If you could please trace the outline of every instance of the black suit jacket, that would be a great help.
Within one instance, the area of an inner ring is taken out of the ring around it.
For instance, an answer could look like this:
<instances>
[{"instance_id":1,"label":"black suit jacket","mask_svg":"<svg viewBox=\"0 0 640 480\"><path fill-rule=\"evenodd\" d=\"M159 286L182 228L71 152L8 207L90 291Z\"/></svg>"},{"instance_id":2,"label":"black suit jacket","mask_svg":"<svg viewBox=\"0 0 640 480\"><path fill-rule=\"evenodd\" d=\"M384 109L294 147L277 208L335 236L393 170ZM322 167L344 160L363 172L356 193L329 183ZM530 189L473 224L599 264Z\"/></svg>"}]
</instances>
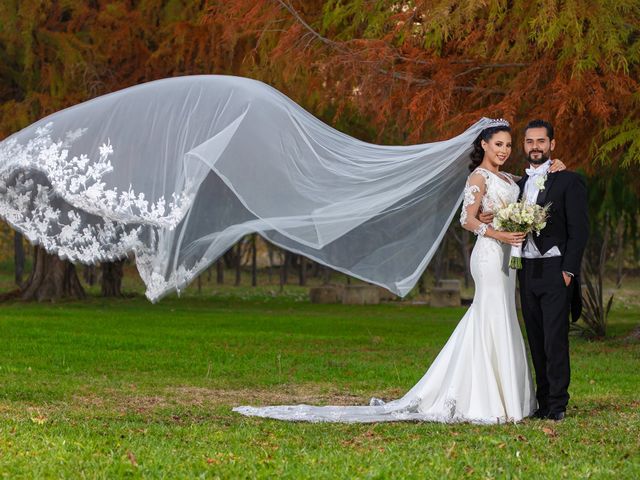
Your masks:
<instances>
[{"instance_id":1,"label":"black suit jacket","mask_svg":"<svg viewBox=\"0 0 640 480\"><path fill-rule=\"evenodd\" d=\"M571 310L573 321L578 321L582 308L582 304L580 284L581 262L588 238L589 230L587 191L585 183L581 176L576 173L567 170L548 174L544 189L538 194L537 203L543 206L550 203L549 214L546 227L541 231L539 236L534 235L534 241L542 255L554 246L558 247L562 255L562 270L572 273L574 277L573 293L571 303ZM525 175L518 183L521 197L524 191L524 187L529 177Z\"/></svg>"}]
</instances>

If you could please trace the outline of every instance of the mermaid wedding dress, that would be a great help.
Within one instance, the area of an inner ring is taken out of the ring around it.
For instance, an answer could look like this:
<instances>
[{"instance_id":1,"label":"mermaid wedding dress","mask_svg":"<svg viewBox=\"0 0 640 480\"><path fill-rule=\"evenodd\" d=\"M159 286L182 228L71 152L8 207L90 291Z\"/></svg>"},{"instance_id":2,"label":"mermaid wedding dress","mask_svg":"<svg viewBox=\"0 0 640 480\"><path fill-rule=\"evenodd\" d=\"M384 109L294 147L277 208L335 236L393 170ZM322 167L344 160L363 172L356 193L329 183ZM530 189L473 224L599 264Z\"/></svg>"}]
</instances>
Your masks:
<instances>
[{"instance_id":1,"label":"mermaid wedding dress","mask_svg":"<svg viewBox=\"0 0 640 480\"><path fill-rule=\"evenodd\" d=\"M319 422L349 422L426 421L447 423L466 422L485 424L516 422L532 414L536 405L535 396L524 344L516 314L515 299L515 271L508 267L510 247L483 235L487 227L469 216L480 201L484 211L491 211L498 205L510 203L517 200L519 189L511 177L504 178L484 169L478 168L469 176L479 175L484 179L484 196L479 187L468 180L465 187L461 223L476 221L474 231L478 237L471 256L471 272L476 288L472 304L435 360L420 381L401 398L387 403L373 397L369 406L315 406L305 405L257 407L247 406L236 407L232 410L244 415L273 418L281 420Z\"/></svg>"}]
</instances>

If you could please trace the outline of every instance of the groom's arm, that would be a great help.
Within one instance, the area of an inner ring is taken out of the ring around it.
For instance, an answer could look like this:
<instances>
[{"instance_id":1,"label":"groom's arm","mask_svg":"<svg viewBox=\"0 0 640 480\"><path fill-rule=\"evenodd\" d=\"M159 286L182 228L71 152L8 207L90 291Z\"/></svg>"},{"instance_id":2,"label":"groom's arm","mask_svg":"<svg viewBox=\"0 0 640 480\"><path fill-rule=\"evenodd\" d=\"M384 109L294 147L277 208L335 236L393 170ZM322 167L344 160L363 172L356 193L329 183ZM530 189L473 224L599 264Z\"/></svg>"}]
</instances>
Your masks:
<instances>
[{"instance_id":1,"label":"groom's arm","mask_svg":"<svg viewBox=\"0 0 640 480\"><path fill-rule=\"evenodd\" d=\"M573 173L571 182L565 193L565 214L567 226L567 240L565 253L563 259L562 270L570 273L574 275L578 275L580 271L580 265L589 234L589 227L587 193L586 184L580 175Z\"/></svg>"},{"instance_id":2,"label":"groom's arm","mask_svg":"<svg viewBox=\"0 0 640 480\"><path fill-rule=\"evenodd\" d=\"M492 224L493 219L495 215L491 212L486 212L486 213L482 210L480 210L478 216L479 220L483 223L488 224Z\"/></svg>"}]
</instances>

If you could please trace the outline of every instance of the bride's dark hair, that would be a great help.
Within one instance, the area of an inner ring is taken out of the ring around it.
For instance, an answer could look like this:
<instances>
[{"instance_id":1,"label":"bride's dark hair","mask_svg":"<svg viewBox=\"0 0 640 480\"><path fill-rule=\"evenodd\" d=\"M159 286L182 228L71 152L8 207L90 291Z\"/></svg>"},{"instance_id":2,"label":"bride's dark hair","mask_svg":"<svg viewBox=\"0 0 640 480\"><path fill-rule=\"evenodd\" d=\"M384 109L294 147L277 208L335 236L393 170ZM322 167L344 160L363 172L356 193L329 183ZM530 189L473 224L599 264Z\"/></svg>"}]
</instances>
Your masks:
<instances>
[{"instance_id":1,"label":"bride's dark hair","mask_svg":"<svg viewBox=\"0 0 640 480\"><path fill-rule=\"evenodd\" d=\"M498 126L489 127L481 131L478 137L473 141L473 149L470 155L471 162L469 166L469 170L472 171L482 163L484 156L484 151L481 144L482 140L488 142L495 133L503 131L511 133L511 128L506 125L496 125Z\"/></svg>"}]
</instances>

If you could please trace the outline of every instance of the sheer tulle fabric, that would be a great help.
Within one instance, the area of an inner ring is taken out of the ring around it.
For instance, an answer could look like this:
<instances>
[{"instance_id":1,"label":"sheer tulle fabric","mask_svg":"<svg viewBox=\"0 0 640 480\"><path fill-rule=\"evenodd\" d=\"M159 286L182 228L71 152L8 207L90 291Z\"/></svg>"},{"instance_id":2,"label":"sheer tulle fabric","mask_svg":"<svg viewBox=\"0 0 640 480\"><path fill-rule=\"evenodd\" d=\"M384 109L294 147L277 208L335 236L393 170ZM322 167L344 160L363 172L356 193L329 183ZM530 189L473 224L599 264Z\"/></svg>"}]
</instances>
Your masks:
<instances>
[{"instance_id":1,"label":"sheer tulle fabric","mask_svg":"<svg viewBox=\"0 0 640 480\"><path fill-rule=\"evenodd\" d=\"M423 377L402 398L386 403L374 398L369 406L321 406L299 405L258 407L248 406L237 407L233 410L244 415L295 421L360 423L400 421L426 421L446 423L470 422L480 424L494 424L519 421L533 413L536 403L532 380L522 336L516 315L515 298L515 271L509 268L510 247L487 237L479 236L471 256L471 271L476 287L473 303L461 320L446 344ZM472 174L485 176L486 192L479 200L488 212L497 205L517 200L519 189L512 181L508 183L485 170L478 169ZM465 192L470 200L465 200L465 208L472 207L474 191L468 184ZM462 211L461 222L467 219L466 210Z\"/></svg>"},{"instance_id":2,"label":"sheer tulle fabric","mask_svg":"<svg viewBox=\"0 0 640 480\"><path fill-rule=\"evenodd\" d=\"M411 146L382 146L362 142L327 126L273 88L254 80L225 76L187 76L151 82L106 95L54 114L0 142L0 215L30 241L71 260L87 263L115 260L133 252L150 300L156 301L171 291L180 290L245 234L256 232L279 246L403 295L409 292L432 257L461 200L472 141L490 120L482 119L460 135L447 141Z\"/></svg>"}]
</instances>

